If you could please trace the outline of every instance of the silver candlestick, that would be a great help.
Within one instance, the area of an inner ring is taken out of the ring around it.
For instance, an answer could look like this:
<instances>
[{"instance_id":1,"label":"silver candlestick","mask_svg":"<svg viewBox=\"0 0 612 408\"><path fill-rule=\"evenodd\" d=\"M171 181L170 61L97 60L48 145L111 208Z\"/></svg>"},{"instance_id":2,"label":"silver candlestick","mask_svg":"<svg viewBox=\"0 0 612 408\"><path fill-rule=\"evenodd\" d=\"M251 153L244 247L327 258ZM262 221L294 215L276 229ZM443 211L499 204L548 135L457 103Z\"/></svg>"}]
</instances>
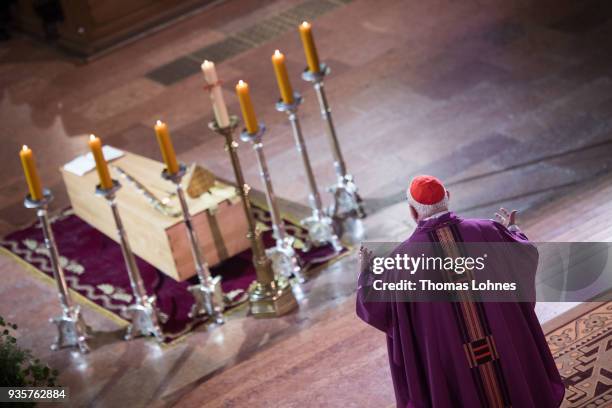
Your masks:
<instances>
[{"instance_id":1,"label":"silver candlestick","mask_svg":"<svg viewBox=\"0 0 612 408\"><path fill-rule=\"evenodd\" d=\"M221 285L221 276L212 277L208 265L203 256L196 231L194 229L181 181L186 171L186 166L180 163L178 172L173 174L164 169L162 173L163 178L171 181L175 184L177 196L179 200L182 211L187 233L191 246L191 250L199 283L188 287L195 300L189 315L191 317L208 316L218 324L224 323L223 311L225 307Z\"/></svg>"},{"instance_id":2,"label":"silver candlestick","mask_svg":"<svg viewBox=\"0 0 612 408\"><path fill-rule=\"evenodd\" d=\"M263 150L262 137L266 130L265 125L261 123L257 132L253 133L243 130L241 134L241 140L252 143L256 155L261 177L264 183L266 199L270 212L272 221L273 235L275 239L275 246L265 250L267 254L273 262L273 267L277 278L288 278L293 274L301 283L305 280L301 272L301 265L293 247L294 238L286 233L284 222L281 218L272 185L271 180Z\"/></svg>"},{"instance_id":3,"label":"silver candlestick","mask_svg":"<svg viewBox=\"0 0 612 408\"><path fill-rule=\"evenodd\" d=\"M56 350L66 347L77 347L81 353L89 353L89 348L87 342L89 328L87 326L82 316L79 306L73 303L65 278L63 270L60 264L60 258L55 239L48 216L48 205L53 199L52 193L49 190L43 189L43 199L35 200L29 195L24 199L24 206L27 208L36 209L37 215L42 227L44 238L44 243L49 255L55 281L58 289L58 293L62 310L62 315L49 320L57 326L58 332L55 342L51 346L51 350Z\"/></svg>"},{"instance_id":4,"label":"silver candlestick","mask_svg":"<svg viewBox=\"0 0 612 408\"><path fill-rule=\"evenodd\" d=\"M157 341L161 342L165 339L159 323L165 320L165 316L157 310L155 296L148 296L145 289L139 269L132 251L117 207L116 198L116 192L122 187L118 181L113 180L113 187L107 189L100 186L96 186L96 194L104 198L110 206L116 226L125 263L129 278L132 291L136 301L128 307L128 312L131 317L131 322L124 337L127 341L139 336L146 336L151 335L155 337Z\"/></svg>"},{"instance_id":5,"label":"silver candlestick","mask_svg":"<svg viewBox=\"0 0 612 408\"><path fill-rule=\"evenodd\" d=\"M301 95L295 92L293 103L287 104L281 100L277 102L276 109L281 112L286 112L291 125L295 141L296 148L300 154L302 159L310 190L309 199L309 203L313 213L308 217L301 220L301 225L307 229L309 236L309 240L313 245L318 246L329 243L333 246L334 250L339 251L342 249L338 238L334 231L331 218L324 212L321 197L319 193L307 150L302 133L297 112L299 106L303 100Z\"/></svg>"},{"instance_id":6,"label":"silver candlestick","mask_svg":"<svg viewBox=\"0 0 612 408\"><path fill-rule=\"evenodd\" d=\"M317 95L322 117L327 125L327 131L334 158L334 165L337 176L337 182L327 189L333 194L334 200L327 211L333 220L339 235L344 239L354 242L361 240L364 234L363 225L359 219L365 217L365 213L360 196L352 175L347 172L346 167L340 148L324 88L324 79L331 71L327 64L321 63L319 72L313 72L307 69L301 74L304 80L312 83Z\"/></svg>"}]
</instances>

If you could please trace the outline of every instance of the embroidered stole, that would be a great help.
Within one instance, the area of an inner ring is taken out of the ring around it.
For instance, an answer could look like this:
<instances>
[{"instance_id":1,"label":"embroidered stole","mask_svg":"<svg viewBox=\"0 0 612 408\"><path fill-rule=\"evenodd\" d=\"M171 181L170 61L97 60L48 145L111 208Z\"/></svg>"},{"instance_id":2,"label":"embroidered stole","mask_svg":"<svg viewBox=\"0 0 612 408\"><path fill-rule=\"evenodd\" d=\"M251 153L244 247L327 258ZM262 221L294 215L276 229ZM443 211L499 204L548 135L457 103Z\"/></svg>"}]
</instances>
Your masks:
<instances>
[{"instance_id":1,"label":"embroidered stole","mask_svg":"<svg viewBox=\"0 0 612 408\"><path fill-rule=\"evenodd\" d=\"M483 407L502 408L511 407L511 402L495 343L482 303L476 302L470 292L456 291L457 299L452 304L463 343L466 358L471 370L473 380ZM447 224L430 232L430 238L436 244L438 256L455 258L465 256L465 252L459 230L455 224ZM442 277L447 282L470 282L473 276L472 271L469 270L460 275L451 270Z\"/></svg>"}]
</instances>

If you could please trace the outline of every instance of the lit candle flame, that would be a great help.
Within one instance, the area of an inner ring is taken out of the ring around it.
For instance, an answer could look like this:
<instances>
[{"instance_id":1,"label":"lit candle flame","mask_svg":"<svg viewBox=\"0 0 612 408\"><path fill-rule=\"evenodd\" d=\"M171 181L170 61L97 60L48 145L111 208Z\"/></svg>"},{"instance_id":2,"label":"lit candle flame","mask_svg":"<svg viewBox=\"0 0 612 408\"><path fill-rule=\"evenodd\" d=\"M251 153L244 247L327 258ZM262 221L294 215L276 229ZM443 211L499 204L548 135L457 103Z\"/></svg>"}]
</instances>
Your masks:
<instances>
[{"instance_id":1,"label":"lit candle flame","mask_svg":"<svg viewBox=\"0 0 612 408\"><path fill-rule=\"evenodd\" d=\"M90 135L89 139L91 140L95 140L97 138L94 134L90 134Z\"/></svg>"},{"instance_id":2,"label":"lit candle flame","mask_svg":"<svg viewBox=\"0 0 612 408\"><path fill-rule=\"evenodd\" d=\"M27 151L25 150L29 150L29 147L28 146L24 144L22 147L22 150Z\"/></svg>"}]
</instances>

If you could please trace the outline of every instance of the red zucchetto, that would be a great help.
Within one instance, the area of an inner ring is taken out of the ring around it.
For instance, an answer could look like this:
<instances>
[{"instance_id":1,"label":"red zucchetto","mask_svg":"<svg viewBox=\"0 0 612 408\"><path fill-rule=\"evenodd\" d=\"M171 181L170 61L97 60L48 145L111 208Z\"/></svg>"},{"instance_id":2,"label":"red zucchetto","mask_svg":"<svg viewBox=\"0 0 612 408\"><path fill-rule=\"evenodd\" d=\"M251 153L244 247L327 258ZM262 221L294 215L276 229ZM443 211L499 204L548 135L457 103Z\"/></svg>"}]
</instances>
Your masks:
<instances>
[{"instance_id":1,"label":"red zucchetto","mask_svg":"<svg viewBox=\"0 0 612 408\"><path fill-rule=\"evenodd\" d=\"M445 187L439 179L435 177L427 175L420 175L413 179L407 192L407 197L410 203L417 211L420 218L424 218L434 214L448 209L448 198Z\"/></svg>"},{"instance_id":2,"label":"red zucchetto","mask_svg":"<svg viewBox=\"0 0 612 408\"><path fill-rule=\"evenodd\" d=\"M435 177L426 175L418 176L413 179L410 185L410 194L415 201L421 204L430 205L434 204L444 199L446 191L441 181Z\"/></svg>"}]
</instances>

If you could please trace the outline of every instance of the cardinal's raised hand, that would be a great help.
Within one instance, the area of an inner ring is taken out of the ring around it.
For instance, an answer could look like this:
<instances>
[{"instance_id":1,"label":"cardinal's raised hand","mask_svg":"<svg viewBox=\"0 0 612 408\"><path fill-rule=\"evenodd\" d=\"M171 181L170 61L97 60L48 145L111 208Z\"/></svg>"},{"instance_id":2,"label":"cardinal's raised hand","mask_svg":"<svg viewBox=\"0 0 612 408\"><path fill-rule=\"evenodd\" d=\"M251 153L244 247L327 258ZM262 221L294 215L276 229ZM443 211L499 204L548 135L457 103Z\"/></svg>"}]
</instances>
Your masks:
<instances>
[{"instance_id":1,"label":"cardinal's raised hand","mask_svg":"<svg viewBox=\"0 0 612 408\"><path fill-rule=\"evenodd\" d=\"M361 264L361 272L365 274L366 273L368 272L371 265L372 259L372 251L366 247L362 246L359 251L359 256Z\"/></svg>"},{"instance_id":2,"label":"cardinal's raised hand","mask_svg":"<svg viewBox=\"0 0 612 408\"><path fill-rule=\"evenodd\" d=\"M500 211L495 213L496 218L507 228L511 226L516 225L516 215L518 212L517 210L513 210L510 212L504 208L503 207L498 210Z\"/></svg>"}]
</instances>

